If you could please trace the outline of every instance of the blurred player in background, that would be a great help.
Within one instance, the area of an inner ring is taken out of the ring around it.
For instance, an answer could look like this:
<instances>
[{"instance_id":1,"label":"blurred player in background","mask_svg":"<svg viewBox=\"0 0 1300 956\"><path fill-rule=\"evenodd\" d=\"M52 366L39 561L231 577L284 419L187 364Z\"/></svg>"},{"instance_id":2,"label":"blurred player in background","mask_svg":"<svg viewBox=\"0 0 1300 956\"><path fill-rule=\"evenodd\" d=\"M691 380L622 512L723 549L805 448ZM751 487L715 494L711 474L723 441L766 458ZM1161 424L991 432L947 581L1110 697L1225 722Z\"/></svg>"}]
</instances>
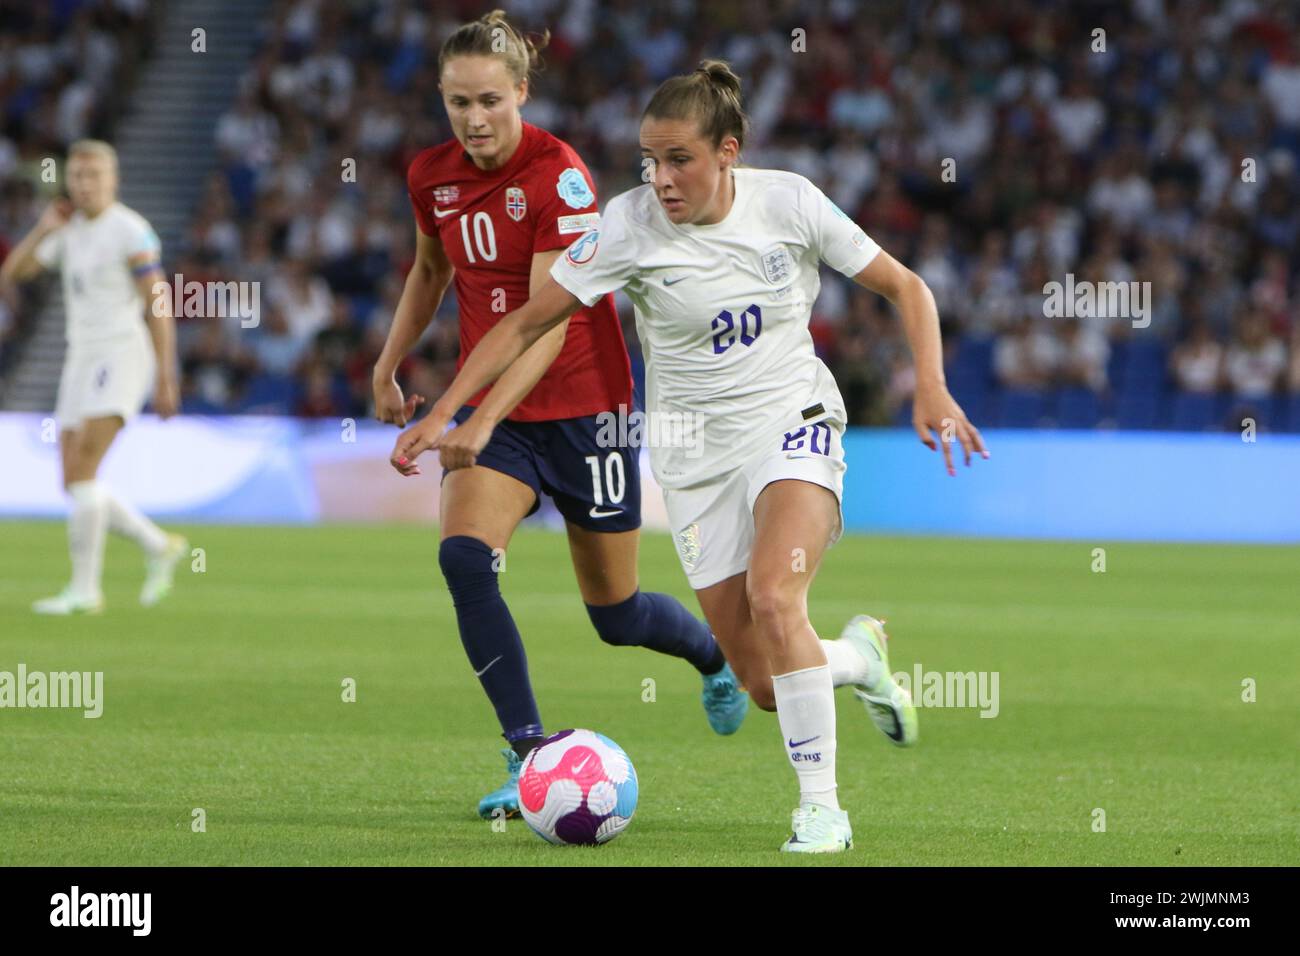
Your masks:
<instances>
[{"instance_id":1,"label":"blurred player in background","mask_svg":"<svg viewBox=\"0 0 1300 956\"><path fill-rule=\"evenodd\" d=\"M758 706L775 711L802 794L784 851L835 852L852 847L852 830L837 798L834 687L850 684L880 730L899 746L914 743L918 726L912 700L891 677L882 623L864 614L848 622L839 641L819 640L809 620L806 597L822 556L841 534L845 409L836 383L815 352L808 328L822 261L894 303L900 313L918 371L913 426L924 444L937 448L931 430L941 433L945 463L952 474L951 441L960 440L967 458L985 447L945 386L936 302L924 282L886 253L807 179L794 173L736 167L749 123L740 103L740 81L724 62L707 60L694 73L664 81L645 110L641 127L642 154L653 162L654 182L611 199L598 228L574 242L527 305L503 319L481 343L425 420L405 433L393 452L394 467L408 473L421 450L439 446L445 467L467 467L482 454L481 433L460 427L444 435L442 427L466 397L496 379L524 350L575 311L621 287L632 298L646 355L648 408L653 413L689 413L702 417L704 456L693 459L674 447L652 447L652 464L659 479L682 565L714 632Z\"/></svg>"},{"instance_id":2,"label":"blurred player in background","mask_svg":"<svg viewBox=\"0 0 1300 956\"><path fill-rule=\"evenodd\" d=\"M630 365L612 296L599 296L539 339L492 390L469 395L451 418L482 447L475 466L445 474L441 497L439 562L454 602L462 644L495 710L506 741L507 782L478 802L480 816L518 812L518 776L523 757L545 737L519 632L499 589L497 576L507 544L520 521L539 507L539 494L549 494L564 517L580 593L599 637L608 644L648 648L688 660L703 675L703 701L709 723L721 735L738 730L749 703L709 628L669 595L641 592L636 575L640 520L640 479L636 448L599 446L597 414L632 406ZM449 283L456 282L462 360L505 313L520 306L547 280L549 269L571 239L593 228L598 219L595 190L586 166L570 146L520 118L538 48L514 30L501 11L494 11L450 35L439 54L440 89L456 138L418 154L408 170L408 187L417 223L417 252L374 375L376 416L405 427L424 397L404 398L395 376L401 362L431 321Z\"/></svg>"},{"instance_id":3,"label":"blurred player in background","mask_svg":"<svg viewBox=\"0 0 1300 956\"><path fill-rule=\"evenodd\" d=\"M120 429L141 411L152 388L154 409L163 419L177 413L179 402L174 326L167 285L154 292L162 277L159 240L146 219L117 201L118 167L115 149L102 141L82 140L70 145L66 171L70 200L55 200L0 267L0 282L31 280L42 269L60 269L67 319L67 352L59 385L56 413L60 434L63 485L71 500L68 533L73 578L60 594L34 603L36 613L62 615L103 610L101 574L107 530L112 530L135 541L146 553L146 577L139 597L142 606L156 605L171 589L175 565L189 548L183 536L167 533L96 479L99 466Z\"/></svg>"}]
</instances>

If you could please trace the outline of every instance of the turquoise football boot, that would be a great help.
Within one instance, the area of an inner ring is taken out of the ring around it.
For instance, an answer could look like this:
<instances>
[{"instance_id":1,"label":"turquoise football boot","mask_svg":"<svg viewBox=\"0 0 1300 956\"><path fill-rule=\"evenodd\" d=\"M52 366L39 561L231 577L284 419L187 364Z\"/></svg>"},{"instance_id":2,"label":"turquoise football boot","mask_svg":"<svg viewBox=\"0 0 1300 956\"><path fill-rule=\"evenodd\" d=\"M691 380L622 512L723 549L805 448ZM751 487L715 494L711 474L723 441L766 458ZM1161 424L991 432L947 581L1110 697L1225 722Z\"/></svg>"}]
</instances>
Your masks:
<instances>
[{"instance_id":1,"label":"turquoise football boot","mask_svg":"<svg viewBox=\"0 0 1300 956\"><path fill-rule=\"evenodd\" d=\"M740 689L739 682L728 663L721 670L711 675L702 675L703 685L702 700L708 721L714 732L720 735L734 734L742 724L749 706L749 695Z\"/></svg>"},{"instance_id":2,"label":"turquoise football boot","mask_svg":"<svg viewBox=\"0 0 1300 956\"><path fill-rule=\"evenodd\" d=\"M507 781L500 787L483 797L478 804L478 813L481 818L492 819L497 809L503 809L505 818L511 818L519 815L519 780L523 761L518 756L512 748L506 747L501 752L506 759L508 774Z\"/></svg>"}]
</instances>

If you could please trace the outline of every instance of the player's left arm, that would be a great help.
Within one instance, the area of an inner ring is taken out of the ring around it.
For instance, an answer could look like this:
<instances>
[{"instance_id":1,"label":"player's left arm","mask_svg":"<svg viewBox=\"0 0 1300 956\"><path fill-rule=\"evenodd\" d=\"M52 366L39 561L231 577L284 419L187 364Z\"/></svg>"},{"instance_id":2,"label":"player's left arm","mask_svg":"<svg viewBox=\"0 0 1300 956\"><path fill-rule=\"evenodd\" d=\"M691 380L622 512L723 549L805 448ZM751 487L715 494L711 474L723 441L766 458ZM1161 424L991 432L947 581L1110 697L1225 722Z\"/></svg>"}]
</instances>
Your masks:
<instances>
[{"instance_id":1,"label":"player's left arm","mask_svg":"<svg viewBox=\"0 0 1300 956\"><path fill-rule=\"evenodd\" d=\"M546 332L523 353L497 381L469 419L449 433L439 444L440 462L447 469L463 467L472 462L487 444L495 427L530 393L563 348L569 320L565 318L560 324ZM546 283L552 264L565 249L558 248L535 253L531 259L529 289L530 299Z\"/></svg>"},{"instance_id":2,"label":"player's left arm","mask_svg":"<svg viewBox=\"0 0 1300 956\"><path fill-rule=\"evenodd\" d=\"M921 441L933 451L937 447L931 431L938 432L949 475L955 475L950 446L954 438L961 443L967 467L974 451L987 459L989 454L980 434L948 391L944 374L939 320L935 300L924 280L881 249L866 267L853 277L858 284L888 299L899 311L916 368L916 385L913 403L913 425Z\"/></svg>"},{"instance_id":3,"label":"player's left arm","mask_svg":"<svg viewBox=\"0 0 1300 956\"><path fill-rule=\"evenodd\" d=\"M145 304L145 320L148 326L156 357L156 378L153 399L154 410L161 418L166 419L177 413L180 407L180 394L174 318L172 314L170 287L164 278L156 252L140 252L128 258L138 290Z\"/></svg>"}]
</instances>

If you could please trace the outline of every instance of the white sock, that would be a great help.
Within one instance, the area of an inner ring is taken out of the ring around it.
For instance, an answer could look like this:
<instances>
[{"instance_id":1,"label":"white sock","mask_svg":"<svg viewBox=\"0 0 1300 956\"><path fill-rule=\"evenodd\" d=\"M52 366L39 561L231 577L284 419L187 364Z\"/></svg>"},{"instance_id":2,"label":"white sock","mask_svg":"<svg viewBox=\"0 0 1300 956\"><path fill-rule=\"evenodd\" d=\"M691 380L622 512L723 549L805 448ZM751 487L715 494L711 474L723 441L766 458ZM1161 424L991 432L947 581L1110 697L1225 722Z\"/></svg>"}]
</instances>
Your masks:
<instances>
[{"instance_id":1,"label":"white sock","mask_svg":"<svg viewBox=\"0 0 1300 956\"><path fill-rule=\"evenodd\" d=\"M108 524L108 507L101 488L95 480L70 483L67 489L72 501L68 522L69 549L72 567L72 589L77 595L88 598L100 596L103 555Z\"/></svg>"},{"instance_id":2,"label":"white sock","mask_svg":"<svg viewBox=\"0 0 1300 956\"><path fill-rule=\"evenodd\" d=\"M822 665L772 677L779 723L787 755L799 781L802 804L814 803L836 810L840 809L836 794L835 760L836 748L836 716L830 666Z\"/></svg>"},{"instance_id":3,"label":"white sock","mask_svg":"<svg viewBox=\"0 0 1300 956\"><path fill-rule=\"evenodd\" d=\"M820 643L827 658L833 686L837 688L849 684L863 683L871 684L872 670L867 661L847 641L822 639Z\"/></svg>"},{"instance_id":4,"label":"white sock","mask_svg":"<svg viewBox=\"0 0 1300 956\"><path fill-rule=\"evenodd\" d=\"M116 497L107 487L100 485L102 492L108 507L109 529L134 541L148 554L152 556L160 555L167 547L167 534L153 522L129 504Z\"/></svg>"}]
</instances>

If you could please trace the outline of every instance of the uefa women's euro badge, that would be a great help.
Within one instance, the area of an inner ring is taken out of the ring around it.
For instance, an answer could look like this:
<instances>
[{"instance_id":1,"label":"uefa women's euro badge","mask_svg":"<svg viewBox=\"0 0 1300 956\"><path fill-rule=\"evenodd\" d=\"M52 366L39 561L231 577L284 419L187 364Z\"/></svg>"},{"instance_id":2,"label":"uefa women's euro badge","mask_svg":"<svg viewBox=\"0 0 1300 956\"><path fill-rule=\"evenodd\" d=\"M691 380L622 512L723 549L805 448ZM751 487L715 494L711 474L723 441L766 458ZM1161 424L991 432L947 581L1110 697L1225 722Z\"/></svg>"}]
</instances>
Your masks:
<instances>
[{"instance_id":1,"label":"uefa women's euro badge","mask_svg":"<svg viewBox=\"0 0 1300 956\"><path fill-rule=\"evenodd\" d=\"M592 205L595 197L582 174L576 167L569 167L562 172L557 182L557 192L560 198L570 207L576 209L582 209Z\"/></svg>"}]
</instances>

